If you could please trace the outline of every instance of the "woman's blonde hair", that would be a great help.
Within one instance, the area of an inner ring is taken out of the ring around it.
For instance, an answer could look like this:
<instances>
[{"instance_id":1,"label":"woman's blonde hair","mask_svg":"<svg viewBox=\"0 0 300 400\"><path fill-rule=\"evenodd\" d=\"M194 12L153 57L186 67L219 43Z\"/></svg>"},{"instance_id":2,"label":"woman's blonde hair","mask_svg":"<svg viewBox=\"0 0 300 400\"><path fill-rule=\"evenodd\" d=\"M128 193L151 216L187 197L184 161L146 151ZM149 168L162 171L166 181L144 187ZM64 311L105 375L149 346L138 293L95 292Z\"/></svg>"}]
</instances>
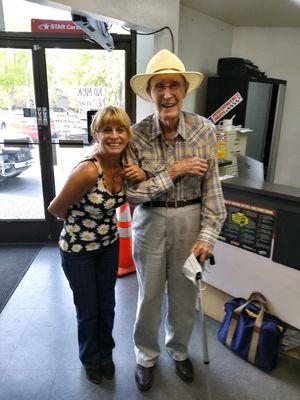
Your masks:
<instances>
[{"instance_id":1,"label":"woman's blonde hair","mask_svg":"<svg viewBox=\"0 0 300 400\"><path fill-rule=\"evenodd\" d=\"M91 130L93 134L99 134L104 125L116 124L121 126L125 128L128 134L130 140L132 139L131 122L129 116L123 108L114 106L108 106L99 110L94 116L92 120L91 126Z\"/></svg>"}]
</instances>

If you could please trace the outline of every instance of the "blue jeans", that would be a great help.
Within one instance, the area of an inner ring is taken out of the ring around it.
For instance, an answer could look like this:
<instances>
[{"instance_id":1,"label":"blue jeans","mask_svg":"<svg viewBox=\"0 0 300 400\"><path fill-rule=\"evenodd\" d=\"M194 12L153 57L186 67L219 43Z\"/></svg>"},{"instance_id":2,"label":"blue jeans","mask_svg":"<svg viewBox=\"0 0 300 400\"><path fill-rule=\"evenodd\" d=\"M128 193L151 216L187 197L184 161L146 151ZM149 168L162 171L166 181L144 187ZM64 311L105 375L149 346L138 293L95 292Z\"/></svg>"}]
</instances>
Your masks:
<instances>
[{"instance_id":1,"label":"blue jeans","mask_svg":"<svg viewBox=\"0 0 300 400\"><path fill-rule=\"evenodd\" d=\"M119 246L118 241L110 245L99 250L89 251L82 253L72 253L61 251L61 259L63 269L73 293L73 298L76 310L78 329L79 357L83 365L88 368L98 368L102 360L112 359L112 351L115 345L112 333L114 320L115 296L115 286L117 275Z\"/></svg>"}]
</instances>

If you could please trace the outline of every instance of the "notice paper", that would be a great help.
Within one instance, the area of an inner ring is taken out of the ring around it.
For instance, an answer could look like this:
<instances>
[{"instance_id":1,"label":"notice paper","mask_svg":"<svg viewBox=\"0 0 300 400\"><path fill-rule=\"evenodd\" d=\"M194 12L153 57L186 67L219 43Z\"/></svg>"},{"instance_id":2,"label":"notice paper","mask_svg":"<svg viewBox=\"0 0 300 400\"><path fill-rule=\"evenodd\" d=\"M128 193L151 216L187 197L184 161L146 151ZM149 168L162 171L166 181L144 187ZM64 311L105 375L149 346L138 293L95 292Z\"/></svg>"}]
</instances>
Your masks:
<instances>
[{"instance_id":1,"label":"notice paper","mask_svg":"<svg viewBox=\"0 0 300 400\"><path fill-rule=\"evenodd\" d=\"M191 253L191 254L186 260L183 266L182 273L189 279L197 286L196 279L197 272L198 273L200 273L200 277L202 278L203 269L202 269L201 265L198 261L193 253Z\"/></svg>"}]
</instances>

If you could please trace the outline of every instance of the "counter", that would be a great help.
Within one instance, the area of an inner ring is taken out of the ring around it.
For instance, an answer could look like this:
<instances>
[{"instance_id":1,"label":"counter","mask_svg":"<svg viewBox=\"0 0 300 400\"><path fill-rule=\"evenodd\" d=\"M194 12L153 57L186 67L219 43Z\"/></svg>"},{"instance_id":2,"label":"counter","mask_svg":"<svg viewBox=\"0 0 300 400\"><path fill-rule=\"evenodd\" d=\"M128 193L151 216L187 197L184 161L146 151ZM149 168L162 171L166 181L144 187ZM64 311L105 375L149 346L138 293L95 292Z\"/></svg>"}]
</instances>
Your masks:
<instances>
[{"instance_id":1,"label":"counter","mask_svg":"<svg viewBox=\"0 0 300 400\"><path fill-rule=\"evenodd\" d=\"M247 192L250 196L258 194L260 198L263 197L269 198L276 202L281 199L283 199L286 205L286 201L294 203L294 206L300 207L300 188L292 187L284 185L267 182L259 182L242 178L234 177L235 178L228 179L222 182L223 192L224 190L224 196L229 195L229 196L235 192L241 192L240 196L244 197L247 196ZM300 211L300 208L297 210Z\"/></svg>"},{"instance_id":2,"label":"counter","mask_svg":"<svg viewBox=\"0 0 300 400\"><path fill-rule=\"evenodd\" d=\"M247 298L253 290L261 291L267 298L270 312L300 330L300 243L299 239L300 221L300 189L283 185L266 182L262 183L239 178L233 178L222 182L223 189L228 215L215 248L216 266L205 274L204 280L215 290L219 290L229 296Z\"/></svg>"}]
</instances>

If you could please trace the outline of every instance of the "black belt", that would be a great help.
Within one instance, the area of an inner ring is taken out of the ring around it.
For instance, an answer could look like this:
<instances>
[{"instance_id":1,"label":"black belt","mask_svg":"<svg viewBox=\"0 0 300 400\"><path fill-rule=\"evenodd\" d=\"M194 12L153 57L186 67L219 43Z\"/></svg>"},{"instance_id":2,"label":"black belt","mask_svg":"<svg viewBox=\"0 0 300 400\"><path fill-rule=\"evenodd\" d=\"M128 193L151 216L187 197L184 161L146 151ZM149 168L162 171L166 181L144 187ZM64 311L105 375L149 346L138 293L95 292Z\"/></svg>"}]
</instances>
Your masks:
<instances>
[{"instance_id":1,"label":"black belt","mask_svg":"<svg viewBox=\"0 0 300 400\"><path fill-rule=\"evenodd\" d=\"M159 201L151 201L143 203L142 206L147 207L162 207L171 208L182 207L194 204L201 203L201 198L195 198L197 199L187 200L179 200Z\"/></svg>"}]
</instances>

